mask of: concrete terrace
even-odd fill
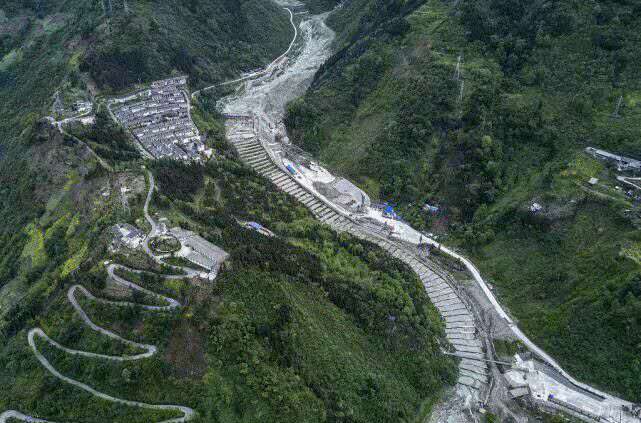
[[[275,158],[280,156],[274,143],[267,149],[259,138],[264,133],[268,133],[257,119],[246,116],[227,116],[227,137],[238,152],[241,159],[260,174],[268,178],[281,190],[285,191],[304,204],[316,218],[332,227],[336,232],[345,232],[378,245],[393,256],[405,262],[417,273],[430,298],[440,313],[446,326],[446,336],[451,345],[452,354],[462,359],[459,368],[460,372],[458,384],[468,390],[478,391],[485,388],[489,381],[489,373],[481,340],[474,315],[444,275],[422,257],[416,247],[381,234],[378,228],[371,229],[359,222],[349,217],[348,213],[315,191],[313,184],[303,176],[312,173],[319,176],[320,180],[333,182],[337,179],[319,166],[313,172],[305,172],[301,163],[296,163],[286,159],[281,161]],[[291,169],[287,168],[286,164],[290,165]]]

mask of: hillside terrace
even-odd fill
[[[116,120],[131,133],[154,158],[169,158],[186,161],[200,161],[211,156],[212,150],[205,147],[203,140],[190,115],[190,107],[185,87],[187,81],[186,77],[177,77],[153,82],[148,90],[142,91],[125,99],[115,99],[110,102],[110,108],[114,106],[112,113]]]

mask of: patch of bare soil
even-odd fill
[[[121,300],[126,301],[130,300],[132,296],[132,291],[131,289],[115,283],[108,279],[106,283],[106,286],[102,293],[109,298]]]
[[[204,375],[207,367],[203,346],[203,341],[200,333],[187,322],[183,321],[172,330],[170,337],[167,351],[165,355],[165,360],[172,364],[178,377],[200,378]]]
[[[138,336],[142,335],[145,327],[142,318],[136,317],[128,321],[122,321],[114,322],[109,329],[116,332],[120,335],[131,339],[131,334]]]

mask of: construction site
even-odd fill
[[[339,233],[346,233],[377,245],[414,271],[442,319],[446,337],[441,346],[442,353],[458,359],[458,381],[443,402],[435,406],[431,421],[454,423],[476,421],[490,411],[506,421],[527,422],[543,413],[561,414],[588,422],[641,423],[641,407],[576,380],[551,357],[527,337],[500,303],[479,271],[470,260],[435,240],[433,235],[418,231],[402,220],[390,203],[375,204],[364,191],[344,177],[334,173],[313,157],[291,143],[282,122],[285,105],[305,91],[311,82],[317,67],[329,57],[329,47],[334,35],[324,23],[325,16],[320,15],[302,21],[300,27],[303,43],[292,57],[281,56],[266,68],[269,72],[257,70],[229,83],[243,83],[243,87],[218,103],[225,120],[227,139],[245,164],[307,207],[313,216]],[[109,100],[108,107],[115,120],[132,133],[143,151],[152,158],[169,158],[185,161],[200,161],[212,156],[191,118],[191,100],[197,93],[187,94],[185,76],[153,82],[149,88],[128,96]],[[213,279],[228,254],[193,232],[178,228],[168,229],[168,220],[149,221],[153,227],[149,237],[170,237],[178,241],[180,248],[174,255],[198,265],[204,278]],[[586,152],[600,159],[616,163],[620,169],[636,169],[641,166],[638,161],[588,147]],[[114,228],[118,244],[148,247],[140,233],[125,225]],[[495,341],[518,343],[519,351],[509,356],[497,354]],[[256,222],[238,222],[244,227],[270,237],[277,235]],[[464,85],[460,74],[461,56],[453,79],[460,81],[461,97]],[[448,269],[448,263],[460,269],[456,279]],[[426,211],[438,213],[439,207],[427,204]],[[289,50],[295,45],[298,29]]]
[[[601,421],[628,423],[638,423],[641,407],[592,388],[573,379],[521,332],[493,295],[474,266],[457,254],[410,227],[386,207],[372,204],[366,194],[352,184],[346,184],[299,149],[281,142],[275,131],[270,133],[268,124],[252,115],[227,115],[227,136],[245,162],[261,174],[272,180],[275,185],[306,205],[318,219],[340,232],[347,232],[379,245],[414,269],[423,283],[431,300],[442,316],[449,345],[442,351],[459,358],[459,377],[456,392],[440,411],[451,421],[467,421],[471,412],[484,414],[490,407],[504,417],[525,422],[531,412],[562,413],[588,422]],[[425,251],[426,246],[440,256],[452,256],[467,267],[467,283],[462,283],[443,270]],[[518,341],[526,347],[508,360],[497,355],[493,345],[494,338]]]
[[[220,101],[219,106],[225,117],[227,138],[245,163],[306,206],[316,218],[332,227],[336,232],[346,232],[376,244],[406,264],[415,271],[444,322],[448,344],[442,346],[443,352],[459,358],[459,379],[451,394],[433,410],[431,421],[452,423],[476,421],[489,410],[507,421],[526,422],[539,413],[560,413],[590,422],[641,423],[638,406],[584,384],[574,379],[554,360],[528,338],[501,305],[476,267],[466,258],[436,241],[433,236],[417,231],[399,217],[390,205],[373,205],[368,195],[346,179],[335,175],[316,160],[290,143],[282,122],[284,110],[274,106],[296,97],[311,80],[313,73],[307,63],[323,62],[327,53],[324,37],[332,37],[320,23],[309,24],[305,29],[318,33],[306,37],[311,43],[297,58],[287,63],[288,69],[251,80],[238,93]],[[497,356],[494,345],[496,339],[519,343],[523,347],[519,354],[507,358]],[[465,274],[455,279],[440,263],[444,261],[456,263]]]

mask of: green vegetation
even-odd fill
[[[139,274],[120,270],[116,272],[154,291],[172,296],[188,306],[171,313],[144,312],[140,307],[116,307],[94,303],[79,295],[78,301],[96,323],[131,339],[159,345],[158,355],[135,363],[114,363],[70,356],[37,340],[37,346],[60,372],[115,396],[153,403],[178,403],[196,409],[202,422],[274,421],[379,422],[413,421],[418,413],[427,413],[445,385],[455,383],[455,363],[440,353],[437,341],[444,336],[440,320],[413,272],[372,245],[335,234],[313,220],[307,211],[238,162],[224,140],[222,123],[212,106],[220,92],[201,96],[193,118],[216,151],[216,159],[205,166],[189,166],[171,162],[148,163],[160,188],[151,206],[182,227],[196,231],[232,254],[216,283],[161,279],[152,272]],[[82,324],[65,296],[72,285],[81,283],[97,296],[155,302],[105,282],[105,258],[136,268],[169,274],[171,270],[130,251],[109,255],[106,250],[111,224],[140,220],[142,201],[131,202],[129,213],[121,209],[114,174],[103,171],[82,146],[39,121],[50,113],[51,97],[56,90],[100,96],[135,89],[135,85],[177,73],[188,73],[192,87],[200,87],[263,64],[283,51],[292,36],[287,14],[268,1],[193,0],[188,2],[128,1],[128,14],[121,0],[88,3],[70,0],[60,2],[5,2],[1,7],[16,31],[2,34],[0,76],[1,113],[0,216],[5,224],[0,231],[0,299],[0,386],[0,410],[13,409],[56,421],[113,422],[157,421],[171,416],[117,405],[94,398],[52,377],[35,358],[25,339],[29,328],[40,327],[67,347],[106,354],[129,354],[139,352],[95,333]],[[139,173],[140,158],[124,133],[110,122],[103,105],[93,126],[68,128],[120,172]],[[268,238],[240,227],[234,218],[260,221],[278,233],[278,238]]]
[[[155,252],[161,254],[170,253],[175,252],[179,250],[181,246],[179,241],[172,237],[161,237],[155,238],[150,241],[150,248]]]
[[[201,271],[208,272],[208,269],[205,268],[182,257],[170,257],[165,260],[167,264],[175,266],[188,267]]]
[[[0,218],[3,224],[0,230],[0,287],[11,282],[11,289],[1,293],[1,298],[20,298],[24,293],[15,277],[26,271],[20,256],[29,239],[27,224],[35,224],[44,215],[56,217],[56,202],[74,199],[82,209],[91,206],[80,193],[89,192],[82,188],[105,182],[103,170],[87,157],[85,150],[72,139],[63,139],[39,119],[51,113],[54,93],[59,91],[65,99],[70,91],[87,97],[124,88],[122,84],[145,82],[179,72],[189,74],[192,86],[219,81],[269,61],[285,49],[292,35],[287,14],[271,3],[253,0],[240,2],[192,0],[181,4],[156,1],[128,1],[129,13],[125,12],[123,1],[19,1],[9,0],[0,6],[0,145]],[[83,129],[79,135],[109,162],[135,158],[137,154],[121,133],[99,112],[97,126]],[[83,213],[79,226],[91,226],[93,218]],[[77,254],[69,264],[67,271],[77,265],[81,258]],[[41,276],[37,271],[31,276],[36,282]],[[143,72],[134,78],[130,72]],[[71,252],[79,254],[84,250],[80,248]]]
[[[153,313],[131,308],[116,308],[78,298],[81,305],[96,323],[136,341],[157,344],[161,349],[155,358],[129,363],[114,363],[71,356],[38,341],[38,347],[59,371],[115,396],[153,403],[180,403],[198,410],[200,421],[299,421],[412,421],[417,412],[428,410],[445,383],[454,383],[454,364],[439,352],[436,340],[443,336],[440,320],[414,272],[376,247],[344,235],[338,236],[313,220],[305,209],[293,203],[285,194],[274,192],[269,183],[233,160],[227,159],[200,169],[206,180],[194,197],[198,202],[170,198],[161,183],[156,207],[175,221],[224,247],[232,256],[214,285],[161,279],[153,274],[136,274],[118,269],[117,273],[155,291],[175,297],[189,307],[170,313]],[[110,421],[131,421],[131,410],[98,401],[93,405],[74,389],[48,389],[52,382],[35,360],[24,340],[26,328],[38,324],[67,347],[117,354],[126,352],[122,345],[113,345],[80,324],[66,299],[66,291],[73,283],[83,283],[100,296],[104,285],[104,273],[96,267],[56,283],[56,289],[49,297],[47,312],[9,338],[7,346],[0,350],[0,380],[10,387],[0,401],[0,408],[18,409],[61,420],[71,417],[90,422],[102,422],[106,413],[96,413],[97,407],[109,410]],[[268,220],[280,238],[263,237],[236,224],[232,216]],[[175,180],[192,177],[189,167],[175,166],[172,173],[162,163],[153,170]],[[214,183],[224,187],[220,196],[212,197],[208,187]],[[159,419],[146,413],[137,418]],[[62,401],[54,411],[54,401]]]
[[[210,330],[212,344],[216,346],[221,364],[205,376],[205,380],[215,382],[212,394],[224,414],[221,386],[228,391],[227,395],[240,401],[237,408],[245,411],[246,418],[262,411],[265,420],[314,421],[334,421],[349,416],[353,421],[370,420],[374,415],[377,421],[394,421],[411,418],[422,401],[420,392],[434,392],[433,373],[440,359],[435,355],[434,328],[429,328],[437,318],[419,282],[411,271],[379,250],[350,238],[336,235],[314,222],[303,208],[293,205],[284,194],[275,192],[269,184],[235,161],[210,162],[201,172],[205,175],[204,186],[194,196],[199,202],[185,202],[167,195],[163,184],[159,184],[161,194],[158,203],[163,213],[221,246],[231,254],[230,264],[217,280],[214,290],[223,301],[217,305],[219,323]],[[276,231],[280,238],[272,239],[241,228],[235,224],[233,217],[262,221]],[[191,171],[177,166],[173,170],[172,180],[191,177]],[[267,389],[255,405],[256,391]],[[451,373],[443,368],[437,379]],[[196,310],[192,319],[197,323],[200,315]],[[265,388],[265,378],[269,375],[272,382]],[[220,187],[220,196],[216,197],[214,186]],[[269,410],[285,413],[279,418]],[[368,385],[367,394],[358,392]],[[171,170],[163,165],[161,172]]]
[[[495,339],[493,342],[495,351],[498,357],[502,358],[505,357],[512,357],[519,352],[519,348],[520,344],[515,341],[510,341]]]
[[[358,0],[346,5],[329,22],[339,32],[335,55],[320,69],[307,96],[291,103],[286,121],[292,140],[365,188],[376,199],[398,202],[401,214],[416,227],[449,236],[448,243],[464,247],[497,288],[528,334],[578,378],[636,401],[641,400],[639,348],[641,344],[639,244],[639,206],[615,189],[615,172],[581,153],[589,144],[641,158],[638,141],[641,134],[639,91],[641,8],[632,2],[603,0],[589,3],[564,0],[556,2],[475,0],[462,2]],[[420,209],[426,203],[438,204],[443,212],[435,217]],[[534,201],[543,205],[543,210],[535,215],[528,210]],[[465,87],[455,78],[458,56],[462,56],[460,75]],[[601,180],[594,188],[586,183],[593,176]],[[618,116],[613,115],[621,98]]]
[[[33,157],[56,154],[56,147],[49,142],[51,135],[38,120],[49,113],[53,95],[57,90],[99,93],[98,89],[114,90],[124,88],[124,84],[144,82],[178,72],[190,74],[190,84],[197,85],[221,80],[265,63],[285,49],[291,36],[291,30],[286,14],[270,2],[244,1],[239,9],[238,2],[195,0],[185,3],[129,1],[130,11],[126,14],[121,1],[114,1],[113,14],[105,14],[106,1],[88,2],[68,0],[59,2],[4,2],[1,7],[0,38],[0,78],[0,135],[0,219],[5,223],[0,230],[0,285],[10,280],[18,273],[20,248],[27,240],[22,228],[42,214],[49,198],[64,187],[63,177],[54,180],[61,163],[34,164]],[[121,133],[102,120],[104,109],[98,115],[98,125],[80,134],[98,153],[109,161],[134,158],[137,154]],[[68,139],[65,143],[72,148],[75,141]]]
[[[115,122],[110,117],[105,106],[96,113],[95,124],[87,126],[79,123],[72,126],[67,131],[80,139],[85,141],[98,155],[107,160],[111,165],[118,161],[128,161],[135,160],[140,158],[140,154],[133,142],[131,136]]]
[[[111,255],[111,259],[130,268],[140,270],[147,270],[166,275],[184,274],[184,271],[173,267],[158,263],[141,250],[134,250],[123,248]]]
[[[125,12],[121,2],[114,9],[105,26],[97,33],[89,26],[90,36],[95,37],[79,69],[89,73],[99,86],[121,90],[141,81],[150,81],[175,70],[191,75],[191,85],[197,86],[217,81],[260,66],[271,58],[278,56],[286,46],[290,36],[288,15],[273,3],[256,0],[235,1],[223,0],[211,1],[192,0],[185,2],[168,2],[161,1],[131,2],[129,14]]]
[[[183,201],[190,201],[193,197],[203,186],[204,177],[201,166],[194,163],[188,164],[168,159],[154,160],[150,166],[154,172],[157,182],[167,196]]]

